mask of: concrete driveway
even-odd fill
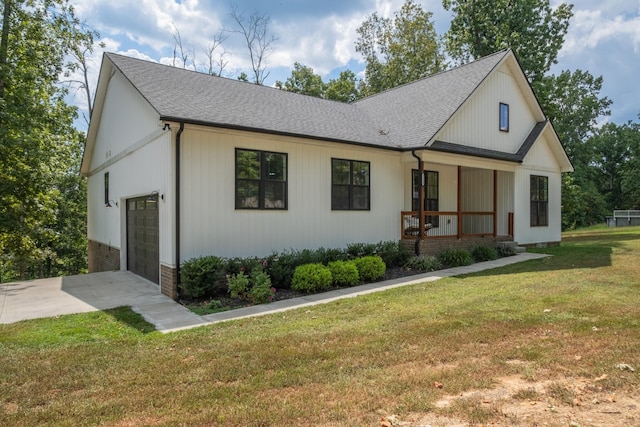
[[[206,323],[206,321],[166,296],[160,293],[159,286],[127,271],[112,271],[65,277],[50,278],[30,281],[0,284],[0,324],[14,323],[23,320],[103,310],[123,306],[130,306],[161,331],[175,330]]]

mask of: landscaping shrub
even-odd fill
[[[371,256],[376,254],[376,244],[366,243],[353,243],[348,245],[347,244],[346,252],[349,258],[353,259],[362,257],[367,256]]]
[[[238,298],[247,300],[254,304],[262,304],[272,301],[276,289],[271,287],[271,280],[268,274],[260,270],[256,270],[249,277],[243,272],[234,275],[228,276],[228,290],[232,298]]]
[[[385,263],[387,267],[399,267],[404,265],[411,257],[412,253],[409,249],[402,245],[397,241],[390,241],[382,242],[382,241],[376,244],[375,253],[380,256]]]
[[[249,277],[243,272],[241,272],[227,277],[227,284],[229,293],[232,298],[236,298],[245,299],[247,295],[249,288]]]
[[[465,266],[473,264],[474,262],[473,258],[469,251],[465,249],[457,249],[452,248],[442,251],[437,257],[440,262],[443,266],[450,267]]]
[[[330,270],[320,263],[314,263],[312,264],[306,264],[296,267],[292,279],[291,286],[294,290],[307,293],[313,293],[329,289],[331,287],[332,277]]]
[[[359,276],[358,269],[353,261],[341,261],[339,260],[328,263],[328,268],[332,274],[333,284],[340,287],[347,286],[356,286],[359,282]]]
[[[286,289],[290,289],[293,275],[296,267],[300,264],[295,252],[291,251],[284,251],[280,253],[274,253],[267,258],[267,266],[266,271],[269,275],[273,283],[279,288]]]
[[[271,286],[272,282],[268,274],[261,271],[252,273],[251,278],[252,286],[248,293],[248,299],[254,304],[263,304],[272,301],[276,289]]]
[[[437,270],[441,268],[441,263],[436,257],[432,256],[413,256],[407,260],[403,267],[414,270],[433,271]]]
[[[500,245],[497,247],[497,251],[500,257],[505,257],[517,255],[514,247],[506,245]]]
[[[318,263],[322,263],[323,265],[327,265],[332,262],[337,261],[344,261],[348,259],[348,256],[345,250],[338,248],[328,249],[321,247],[315,250],[314,262]]]
[[[235,257],[237,258],[231,258],[226,260],[226,275],[233,275],[237,274],[241,272],[248,274],[254,271],[262,271],[266,260],[257,257],[253,257],[243,258]]]
[[[225,271],[225,263],[221,258],[214,256],[204,256],[187,260],[181,265],[180,276],[181,282],[180,287],[181,293],[185,296],[190,298],[197,299],[222,295],[226,294],[226,287],[223,279]]]
[[[386,266],[383,260],[379,256],[376,255],[372,256],[367,256],[355,259],[354,262],[356,266],[361,280],[368,282],[374,281],[379,279],[383,277],[386,270]]]
[[[471,254],[473,258],[476,262],[480,262],[494,260],[498,258],[498,253],[495,247],[489,246],[477,246],[472,250]]]

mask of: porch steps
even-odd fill
[[[506,241],[504,242],[498,242],[498,247],[502,247],[511,249],[512,250],[517,254],[526,252],[526,248],[522,246],[519,246],[517,242],[511,241]]]

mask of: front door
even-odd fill
[[[157,198],[153,199],[146,196],[127,200],[127,269],[132,272],[149,280],[157,284],[159,283],[159,219]]]

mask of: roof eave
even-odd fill
[[[395,146],[378,144],[362,141],[349,140],[320,136],[280,131],[269,129],[224,123],[211,122],[191,119],[180,117],[161,115],[160,121],[189,124],[190,125],[241,131],[274,135],[307,139],[358,146],[399,152],[406,151],[403,147],[399,147]]]

